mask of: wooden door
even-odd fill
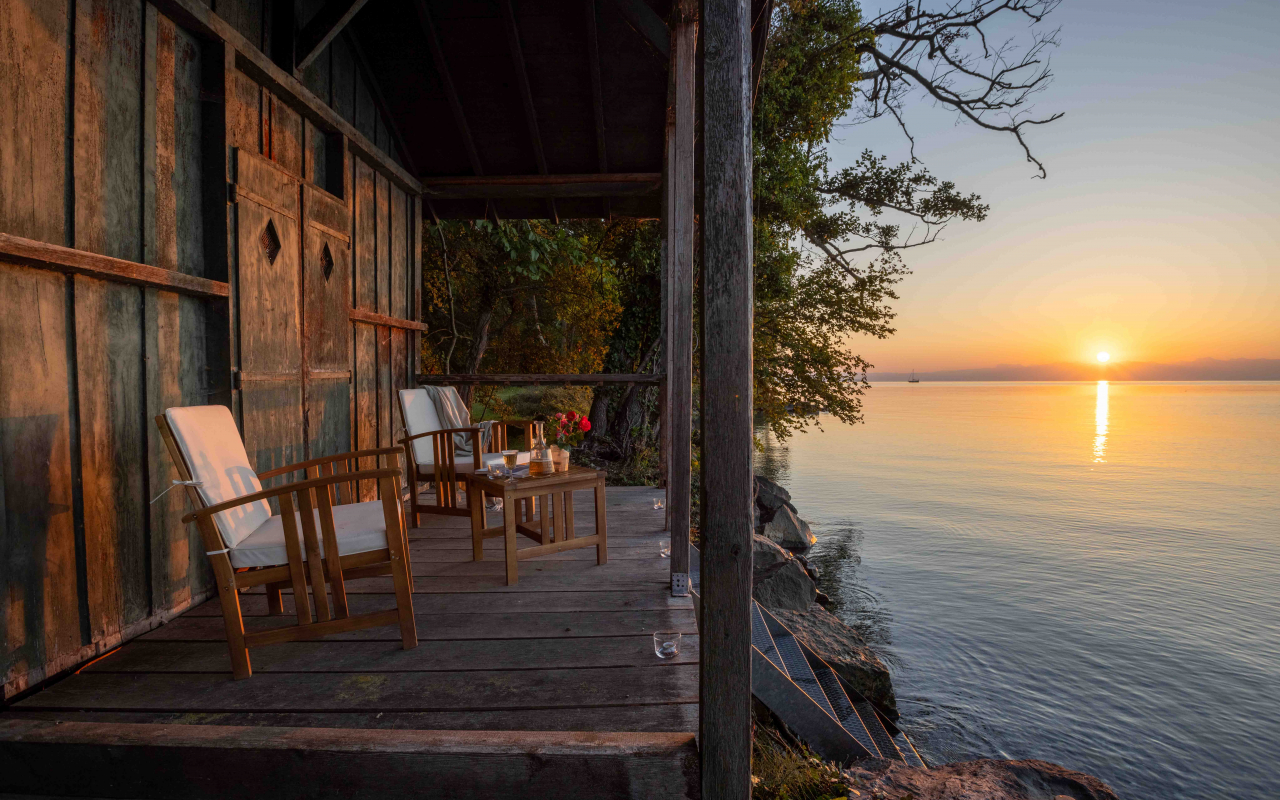
[[[260,472],[306,459],[303,419],[303,360],[300,306],[300,182],[268,160],[237,149],[235,195],[237,258],[236,311],[238,320],[239,368],[236,374],[245,446],[255,469]]]
[[[351,327],[349,319],[351,278],[350,213],[345,203],[321,189],[306,183],[302,192],[304,229],[302,262],[304,365],[304,424],[307,435],[307,458],[313,458],[351,450]]]

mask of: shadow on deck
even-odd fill
[[[236,796],[285,797],[495,797],[511,792],[521,797],[697,797],[698,642],[692,601],[669,596],[669,562],[658,554],[664,519],[651,506],[652,489],[615,487],[608,489],[609,563],[597,567],[594,548],[568,551],[521,562],[518,586],[504,586],[501,538],[486,541],[486,561],[473,562],[467,519],[429,516],[410,536],[419,647],[404,652],[395,626],[251,650],[254,677],[232,682],[221,615],[215,598],[0,713],[0,791],[88,797],[206,798]],[[390,578],[369,578],[346,583],[352,612],[395,607]],[[259,630],[293,621],[291,598],[286,594],[285,617],[269,617],[263,593],[241,595],[247,628]],[[652,634],[659,629],[683,632],[684,646],[678,658],[661,662],[653,653]],[[589,533],[591,492],[577,493],[579,529]]]

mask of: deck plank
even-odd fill
[[[507,709],[558,709],[568,707],[606,707],[695,702],[699,692],[697,664],[679,664],[659,668],[635,667],[567,669],[483,670],[455,672],[328,673],[322,672],[255,674],[251,680],[231,681],[221,673],[80,673],[74,681],[61,681],[21,704],[30,709],[54,708],[220,712],[243,711],[310,711],[314,710],[379,712],[488,710]]]
[[[405,652],[395,626],[328,636],[321,640],[264,646],[250,651],[255,675],[246,681],[230,681],[225,631],[215,598],[9,709],[13,718],[99,723],[433,731],[560,731],[690,733],[697,730],[699,644],[691,599],[669,596],[669,562],[658,554],[663,516],[651,507],[652,488],[610,488],[607,493],[610,561],[597,567],[593,548],[522,561],[518,585],[506,587],[500,539],[486,542],[484,561],[472,561],[469,519],[427,515],[409,535],[419,647]],[[346,582],[353,614],[391,607],[395,601],[389,577]],[[261,588],[241,593],[246,630],[263,630],[294,623],[292,595],[285,593],[286,615],[268,616]],[[680,630],[686,639],[679,658],[658,661],[652,650],[653,631]],[[586,491],[575,498],[578,535],[592,534],[594,497]]]

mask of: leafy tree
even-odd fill
[[[827,147],[838,122],[852,113],[856,121],[890,114],[901,123],[903,103],[912,85],[981,126],[1013,134],[1024,147],[1024,126],[1047,121],[1018,116],[1029,96],[1047,84],[1049,72],[1038,60],[1054,37],[1035,36],[1031,47],[1021,52],[1009,45],[989,50],[982,26],[1010,12],[1039,22],[1057,3],[1016,0],[977,0],[967,7],[955,3],[936,13],[907,2],[871,21],[863,20],[858,3],[847,0],[781,0],[777,4],[752,124],[755,152],[755,408],[780,438],[815,422],[821,409],[848,423],[860,421],[867,361],[849,350],[849,337],[860,334],[883,338],[893,334],[895,286],[908,273],[901,251],[932,243],[949,222],[983,220],[989,209],[976,194],[962,194],[952,182],[938,179],[914,158],[898,165],[865,150],[855,164],[833,170]],[[964,49],[972,36],[981,42],[977,54]],[[998,111],[1013,117],[1008,123],[991,120]],[[960,86],[962,80],[985,87],[985,92]],[[936,60],[943,66],[930,72],[921,65]]]

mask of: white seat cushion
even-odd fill
[[[382,501],[370,501],[359,503],[333,506],[334,526],[340,555],[345,556],[382,549],[388,546]],[[230,551],[229,556],[233,567],[261,567],[288,564],[283,516],[273,516],[268,519]],[[319,510],[315,509],[316,531],[322,554],[324,554],[323,532],[319,520]],[[306,551],[302,536],[301,519],[295,511],[300,549],[305,561]]]
[[[166,419],[194,480],[200,483],[197,489],[207,507],[260,491],[262,486],[250,464],[238,430],[229,410],[223,405],[174,408],[165,411]],[[234,547],[254,532],[272,516],[267,501],[257,501],[213,515],[225,547]]]
[[[425,388],[405,389],[399,391],[399,398],[407,435],[414,435],[442,429],[435,405]],[[434,463],[434,453],[433,440],[430,436],[412,441],[414,457],[418,465],[430,465]]]

